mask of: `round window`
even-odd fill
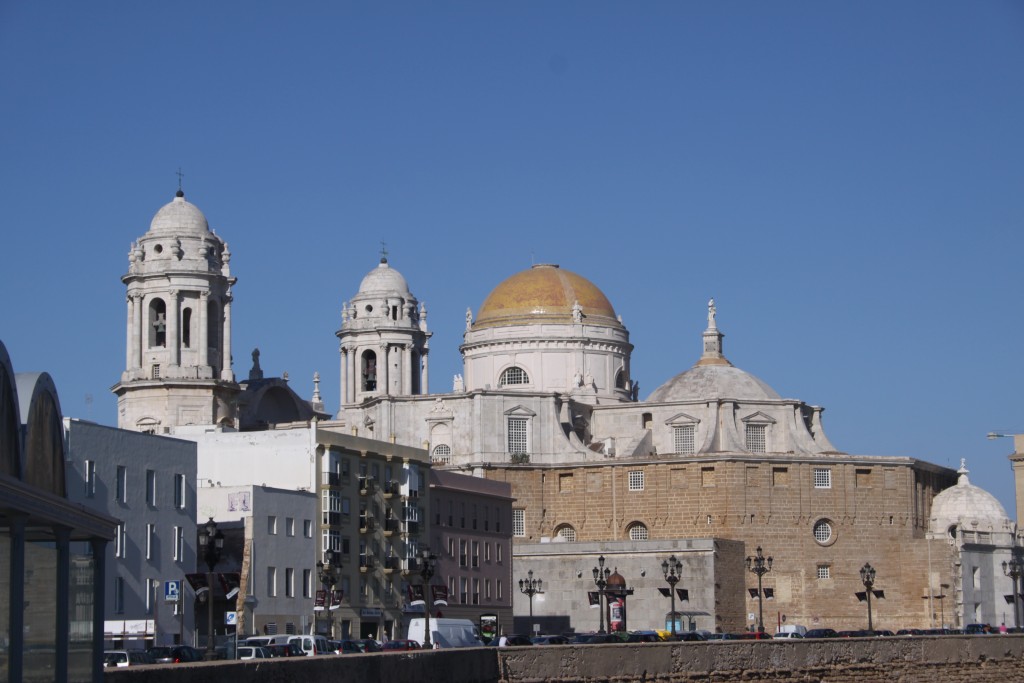
[[[163,249],[162,245],[158,244],[154,246],[154,251],[158,254],[162,253]]]
[[[833,528],[831,522],[828,520],[820,520],[814,525],[813,532],[814,538],[819,544],[826,545],[830,544],[834,538]]]

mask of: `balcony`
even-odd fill
[[[399,485],[397,481],[386,481],[382,486],[382,491],[385,497],[389,498],[399,493]]]
[[[341,487],[341,475],[337,473],[332,473],[328,472],[330,473],[325,473],[324,479],[324,483],[328,486],[335,487]]]
[[[389,574],[400,568],[400,561],[398,557],[391,557],[385,558],[383,565],[383,569],[385,573]]]
[[[376,483],[372,477],[359,477],[359,489],[360,495],[370,495],[375,491]]]
[[[322,515],[322,522],[324,526],[340,526],[342,523],[342,514],[333,512],[324,512]]]
[[[419,560],[414,558],[410,558],[403,561],[402,571],[403,575],[418,574],[421,567]]]
[[[384,530],[385,536],[391,536],[393,533],[398,532],[400,527],[399,520],[394,518],[384,520]]]
[[[360,572],[365,573],[372,570],[375,565],[375,558],[371,555],[359,555],[359,562]]]
[[[373,532],[376,528],[376,519],[366,515],[360,515],[359,522],[359,529],[361,533],[368,533]]]
[[[411,535],[418,535],[420,532],[420,523],[417,521],[406,521],[405,524],[405,533]]]

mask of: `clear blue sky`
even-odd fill
[[[727,357],[786,395],[826,407],[825,430],[837,447],[851,453],[911,456],[954,467],[966,456],[974,482],[992,491],[1014,515],[1007,440],[985,441],[986,431],[1024,431],[1020,260],[1024,214],[1024,5],[1018,2],[230,2],[7,2],[0,3],[0,290],[3,304],[0,334],[18,371],[47,370],[55,377],[65,414],[115,423],[114,385],[124,365],[124,286],[128,248],[175,190],[181,166],[187,198],[201,208],[233,252],[235,370],[244,376],[256,345],[267,373],[289,372],[294,387],[307,397],[317,369],[328,406],[337,407],[339,310],[377,260],[380,241],[430,312],[432,389],[450,390],[467,306],[475,310],[498,282],[535,262],[555,262],[590,279],[605,291],[631,332],[642,397],[697,360],[707,298],[716,297]]]

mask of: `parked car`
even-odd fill
[[[361,646],[363,652],[378,652],[382,651],[381,645],[376,640],[368,638],[357,641]]]
[[[656,632],[652,631],[637,631],[629,634],[627,637],[625,642],[636,643],[647,643],[664,642],[660,635]]]
[[[299,643],[291,642],[292,643],[277,644],[264,646],[271,656],[276,658],[281,657],[287,657],[306,656]]]
[[[979,623],[967,624],[964,628],[964,634],[971,635],[987,635],[993,633],[993,629],[989,624]]]
[[[362,641],[350,640],[339,641],[333,651],[338,654],[357,654],[365,652],[365,645]]]
[[[405,639],[400,639],[396,640],[390,640],[382,645],[382,651],[401,651],[418,650],[422,649],[422,645],[417,641]]]
[[[272,657],[266,648],[262,646],[247,646],[239,646],[237,650],[237,658],[240,660],[263,659],[268,659]]]
[[[114,667],[119,668],[156,663],[154,659],[148,652],[141,650],[110,650],[104,652],[104,665],[107,667]]]
[[[837,634],[835,630],[830,628],[820,628],[818,629],[812,629],[807,631],[804,636],[806,638],[834,638]]]
[[[148,649],[148,653],[154,658],[155,663],[177,663],[203,661],[203,652],[193,647],[185,645],[178,645],[176,646],[159,646]]]
[[[534,645],[530,638],[517,634],[510,634],[508,635],[500,636],[493,642],[499,646],[530,646]]]
[[[623,642],[617,635],[609,633],[598,633],[596,634],[590,634],[584,642],[587,644],[596,644],[619,643]]]
[[[532,638],[531,640],[534,645],[557,645],[570,644],[572,641],[568,637],[560,635],[543,635]]]
[[[765,631],[747,631],[734,634],[736,640],[767,640],[772,639],[772,635]]]
[[[774,634],[773,639],[802,639],[805,637],[797,631],[793,631],[791,632],[782,632]]]
[[[706,637],[701,633],[694,631],[685,631],[676,633],[674,640],[682,642],[692,642],[705,641]]]

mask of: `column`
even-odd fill
[[[208,361],[209,345],[209,336],[208,313],[209,292],[200,292],[199,307],[199,324],[198,337],[199,359],[198,364],[201,368],[209,365]]]
[[[389,380],[389,363],[388,352],[389,348],[387,344],[380,344],[380,356],[378,360],[378,391],[384,395],[390,395]]]
[[[428,353],[425,347],[421,352],[420,359],[421,357],[421,371],[420,394],[425,395],[429,393],[428,382]]]
[[[407,344],[400,347],[400,351],[402,359],[402,386],[400,394],[405,395],[412,395],[412,350],[411,345]]]
[[[169,292],[167,312],[167,346],[170,352],[169,357],[169,365],[174,366],[180,366],[179,309],[179,290],[173,289]]]
[[[143,329],[143,315],[144,299],[140,294],[132,295],[134,303],[134,319],[132,337],[132,353],[133,355],[132,368],[141,368],[142,360],[142,347],[145,337]]]
[[[350,403],[354,402],[356,397],[358,384],[360,380],[359,376],[356,372],[356,362],[358,351],[356,347],[349,347],[346,349],[347,355],[347,386],[346,401]]]
[[[107,580],[105,554],[109,541],[99,538],[93,538],[90,542],[92,547],[93,565],[93,603],[94,607],[92,618],[92,646],[94,651],[102,652],[104,648],[104,609],[99,606],[105,606],[105,585]],[[99,681],[104,679],[103,668],[104,664],[101,657],[92,657],[91,681]]]
[[[21,681],[23,676],[24,646],[24,615],[26,555],[25,544],[27,519],[22,515],[13,515],[9,521],[9,538],[10,548],[9,569],[10,585],[9,594],[8,619],[10,640],[8,650],[8,681]],[[96,609],[98,613],[103,609]]]
[[[126,332],[126,371],[132,369],[134,356],[133,338],[134,314],[134,302],[133,295],[126,295],[127,309]]]
[[[221,380],[234,381],[234,376],[232,368],[231,341],[231,305],[233,298],[229,292],[225,297],[223,319],[223,339]]]
[[[339,344],[339,386],[340,390],[339,395],[339,409],[338,413],[340,418],[341,411],[347,400],[346,374],[348,357],[344,345]]]

